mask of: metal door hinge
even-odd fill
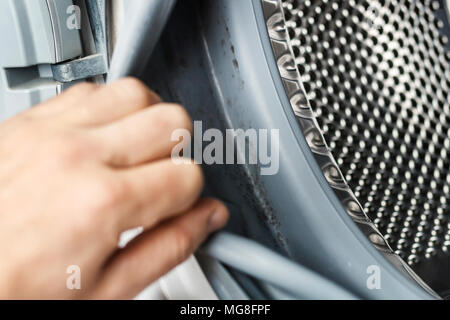
[[[90,78],[97,76],[106,74],[108,70],[107,64],[105,58],[103,54],[95,54],[89,56],[74,60],[57,64],[51,65],[54,80],[64,83]]]

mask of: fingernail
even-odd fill
[[[223,228],[226,224],[228,220],[228,214],[226,211],[222,210],[217,210],[210,216],[208,224],[208,229],[209,233],[211,233]]]

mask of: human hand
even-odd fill
[[[191,121],[185,110],[177,105],[162,103],[158,97],[136,79],[121,79],[107,87],[90,84],[77,85],[63,94],[15,117],[0,125],[0,299],[77,299],[132,298],[144,288],[191,255],[208,235],[224,226],[228,218],[227,210],[220,202],[210,199],[197,200],[204,184],[201,169],[195,164],[175,165],[170,159],[171,149],[177,143],[170,140],[173,130],[181,128],[191,129]],[[66,285],[67,267],[77,265],[81,271],[81,290],[69,290]],[[118,248],[118,239],[122,232],[142,225],[145,231],[122,250]]]

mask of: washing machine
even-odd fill
[[[165,99],[185,105],[194,121],[201,121],[203,129],[234,130],[276,130],[276,155],[271,155],[276,162],[276,171],[268,175],[264,164],[204,164],[206,187],[203,194],[220,198],[229,207],[231,218],[226,230],[213,236],[193,257],[144,291],[137,299],[446,299],[450,293],[450,48],[449,1],[440,0],[134,0],[3,0],[0,4],[1,42],[7,44],[0,52],[0,117],[4,120],[83,81],[105,83],[124,76],[136,76]],[[246,157],[249,151],[236,149],[236,157]],[[132,230],[122,241],[134,236]]]

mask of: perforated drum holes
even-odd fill
[[[444,2],[425,0],[418,1],[408,0],[333,1],[327,0],[282,0],[283,8],[295,61],[315,116],[340,170],[365,211],[394,250],[423,277],[430,282],[437,281],[450,283],[448,274],[431,275],[430,272],[438,273],[450,265],[450,107],[449,99],[450,85],[450,60],[449,31]]]

